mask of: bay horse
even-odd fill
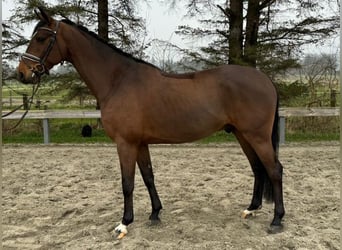
[[[277,156],[278,140],[278,96],[275,86],[265,74],[254,68],[234,65],[225,65],[212,69],[183,74],[173,74],[165,73],[155,66],[142,60],[138,59],[103,41],[93,32],[68,20],[55,20],[42,7],[35,11],[40,21],[35,28],[26,52],[22,54],[17,71],[18,79],[24,83],[38,83],[42,74],[47,74],[53,66],[64,61],[71,62],[96,98],[100,106],[102,123],[107,135],[116,143],[120,163],[124,201],[124,210],[121,222],[115,229],[120,239],[127,234],[127,226],[133,222],[133,196],[135,169],[137,163],[150,196],[153,209],[149,218],[152,222],[159,222],[159,213],[162,207],[155,185],[148,144],[191,142],[210,135],[216,131],[223,130],[233,133],[236,137],[248,159],[254,174],[254,189],[250,205],[243,213],[242,217],[247,217],[261,207],[263,197],[274,202],[274,216],[268,231],[275,234],[283,230],[281,221],[285,213],[283,201],[282,178],[282,166]]]

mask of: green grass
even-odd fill
[[[340,134],[338,133],[314,133],[310,132],[312,133],[293,133],[286,135],[286,142],[297,142],[316,141],[339,141],[340,139]]]
[[[50,142],[53,143],[107,143],[111,141],[106,135],[103,129],[93,129],[92,137],[82,137],[81,132],[83,126],[89,123],[92,127],[97,126],[96,119],[65,119],[61,120],[55,119],[50,121]],[[12,131],[8,131],[3,133],[3,143],[42,143],[44,139],[43,134],[42,122],[39,120],[32,120],[28,121],[24,121],[16,130]],[[15,123],[6,121],[4,128],[10,127]]]

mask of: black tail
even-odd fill
[[[272,142],[273,148],[275,152],[276,162],[278,159],[279,141],[279,98],[277,95],[277,101],[275,114],[274,119],[272,134]]]
[[[279,161],[278,160],[279,139],[279,130],[278,126],[279,122],[279,110],[278,112],[279,104],[279,98],[277,95],[277,101],[275,114],[274,119],[272,134],[272,143],[275,154],[275,162]],[[272,184],[268,175],[265,170],[264,187],[264,191],[263,195],[266,201],[271,202],[275,201],[274,200],[273,193],[273,188]]]

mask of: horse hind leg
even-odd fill
[[[234,133],[240,144],[242,149],[247,157],[253,171],[254,175],[254,183],[253,194],[251,203],[247,209],[242,212],[242,218],[246,218],[252,215],[254,215],[257,210],[261,209],[262,205],[262,200],[266,173],[265,169],[257,154],[251,146],[239,132],[235,130]]]
[[[277,233],[282,231],[283,227],[281,221],[285,213],[283,201],[282,175],[283,168],[277,157],[275,150],[272,144],[271,138],[253,135],[250,136],[244,136],[248,141],[254,150],[261,162],[267,174],[264,178],[264,188],[267,194],[266,198],[269,198],[273,200],[275,204],[274,211],[274,217],[271,223],[268,233]],[[269,178],[269,182],[265,181]]]
[[[162,206],[156,189],[154,181],[154,177],[152,167],[148,145],[142,145],[139,149],[137,162],[142,176],[150,196],[152,206],[152,210],[151,214],[149,218],[151,221],[152,225],[154,224],[158,224],[160,221],[159,217],[159,213],[162,208]]]

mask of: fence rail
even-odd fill
[[[341,109],[333,107],[335,108],[281,108],[279,109],[279,113],[280,117],[299,117],[326,116],[339,116],[340,114],[340,110]]]
[[[101,114],[99,110],[35,110],[27,113],[25,119],[37,119],[43,121],[44,143],[47,144],[50,142],[50,136],[49,119],[83,119],[87,118],[94,119],[101,118]],[[281,144],[285,143],[285,128],[286,118],[291,117],[315,117],[340,116],[340,108],[280,108],[279,110],[280,122],[279,126],[280,142]],[[25,111],[18,111],[1,119],[6,120],[16,120],[21,119]],[[3,111],[2,115],[6,114],[9,111]]]

